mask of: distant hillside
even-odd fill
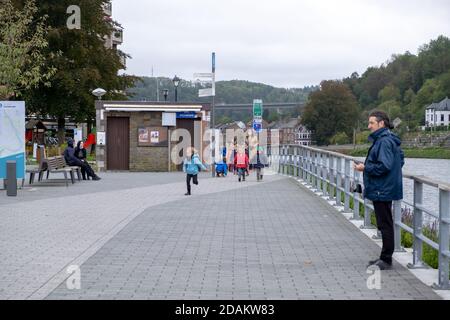
[[[229,81],[220,81],[216,83],[216,103],[225,103],[229,104],[240,103],[250,103],[255,99],[262,99],[264,103],[289,102],[306,102],[310,92],[317,90],[319,87],[292,88],[288,89],[284,88],[277,88],[269,85],[240,80],[233,80]],[[130,88],[128,92],[133,100],[138,100],[157,101],[157,95],[156,90],[157,82],[156,77],[142,77],[142,81],[138,82],[134,88]],[[178,88],[178,101],[195,102],[210,102],[212,98],[198,98],[198,90],[204,86],[191,82],[183,80]],[[250,112],[228,110],[217,112],[217,123],[234,120],[238,120],[247,121],[252,117]],[[171,79],[162,77],[159,80],[159,100],[164,102],[163,90],[168,88],[169,92],[167,101],[174,101],[174,87]],[[290,117],[299,115],[299,110],[294,110],[280,114],[275,111],[269,112],[267,111],[263,114],[265,119],[271,121],[277,120],[281,117]]]

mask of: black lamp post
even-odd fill
[[[175,89],[175,101],[176,103],[178,99],[177,98],[177,88],[179,84],[181,79],[179,78],[175,75],[176,76],[172,79]]]
[[[169,90],[168,89],[164,89],[163,91],[164,99],[165,103],[167,101],[168,93]]]

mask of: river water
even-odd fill
[[[415,175],[422,175],[450,185],[450,160],[444,159],[428,159],[406,158],[404,167],[403,168],[403,172]],[[424,205],[438,217],[439,212],[439,206],[438,189],[436,188],[424,185],[423,191]],[[403,186],[404,200],[410,203],[413,203],[413,181],[410,179],[403,179]],[[433,220],[430,215],[424,214],[424,220],[432,222]],[[363,161],[365,158],[359,158]]]

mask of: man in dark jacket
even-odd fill
[[[381,111],[374,111],[369,116],[369,123],[368,127],[372,132],[369,137],[369,141],[373,143],[368,152],[368,155],[364,164],[355,164],[355,170],[363,172],[364,180],[364,197],[372,201],[374,207],[378,229],[381,231],[383,245],[380,258],[369,262],[369,265],[373,265],[377,266],[382,270],[392,267],[392,257],[394,250],[394,230],[392,214],[392,201],[403,199],[402,172],[402,168],[404,164],[404,157],[403,152],[400,147],[401,143],[400,139],[388,129],[393,129],[390,123],[388,115]]]
[[[77,166],[81,167],[82,171],[87,172],[90,177],[91,175],[93,180],[100,180],[100,177],[97,176],[90,166],[79,159],[75,156],[74,142],[73,140],[69,138],[68,141],[68,145],[64,152],[64,157],[67,164],[71,166]]]

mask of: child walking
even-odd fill
[[[244,182],[245,180],[246,174],[246,170],[248,170],[249,160],[248,156],[247,155],[244,150],[239,150],[241,151],[238,151],[235,157],[235,167],[238,171],[238,181],[241,182],[241,176]]]

